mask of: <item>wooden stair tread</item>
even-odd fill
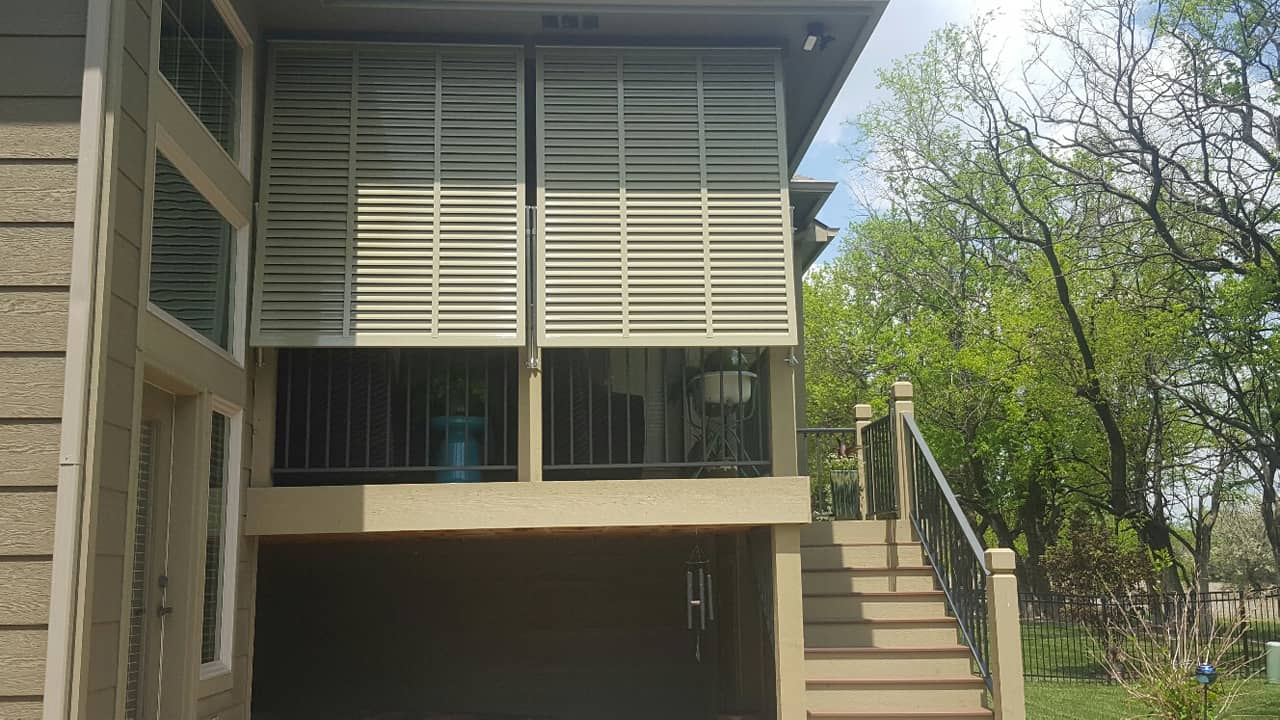
[[[826,542],[800,545],[802,549],[813,548],[852,547],[873,547],[906,546],[921,546],[920,541],[861,541],[857,542]]]
[[[871,591],[863,592],[855,591],[843,592],[839,591],[825,592],[813,592],[803,593],[803,597],[848,597],[854,599],[878,599],[923,597],[938,598],[945,598],[945,593],[940,590],[927,590],[911,591],[906,590],[902,591]]]
[[[815,720],[857,720],[861,717],[877,720],[897,719],[908,720],[931,720],[935,718],[939,720],[976,720],[982,717],[996,717],[991,710],[927,710],[883,712],[874,710],[845,712],[810,710],[808,715]]]
[[[825,568],[802,568],[803,572],[809,573],[830,572],[852,572],[881,574],[897,572],[933,573],[933,567],[926,565],[903,565],[901,566],[844,566]]]
[[[809,625],[844,624],[954,624],[956,619],[949,617],[926,617],[924,618],[869,618],[841,619],[825,618],[805,619],[804,624]]]
[[[833,678],[809,679],[805,682],[808,687],[823,686],[855,687],[862,686],[901,685],[932,687],[941,685],[950,686],[961,686],[986,687],[983,679],[975,676],[929,677],[912,677],[880,678]]]
[[[877,646],[855,647],[807,647],[803,649],[806,654],[819,655],[869,655],[873,656],[883,654],[917,654],[922,653],[953,654],[968,656],[971,652],[967,647],[960,645],[952,646],[901,646],[883,647]]]

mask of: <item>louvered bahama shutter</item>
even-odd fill
[[[379,44],[303,44],[274,45],[269,72],[262,224],[259,229],[253,343],[263,346],[310,346],[517,345],[523,343],[524,244],[522,55],[518,49]]]
[[[547,346],[706,346],[742,344],[785,345],[796,342],[780,67],[774,51],[544,49],[539,50],[539,340]]]

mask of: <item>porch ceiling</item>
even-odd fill
[[[880,16],[888,0],[829,0],[805,4],[762,0],[708,0],[695,4],[661,0],[643,2],[547,3],[519,0],[488,2],[481,0],[257,0],[251,4],[259,27],[270,37],[496,43],[712,47],[727,46],[775,47],[782,49],[787,96],[787,144],[793,173]],[[599,17],[598,30],[543,31],[543,15],[584,14]],[[810,23],[820,22],[830,39],[826,49],[805,52],[800,48]]]

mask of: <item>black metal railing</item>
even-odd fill
[[[1023,593],[1019,594],[1024,674],[1027,678],[1113,682],[1126,671],[1127,657],[1143,650],[1132,647],[1132,643],[1168,644],[1171,639],[1198,635],[1201,649],[1213,653],[1212,659],[1219,669],[1238,677],[1248,677],[1266,672],[1266,643],[1280,641],[1280,588],[1261,591],[1226,590],[1201,593],[1132,594],[1117,597],[1046,593]]]
[[[987,571],[984,555],[984,549],[911,415],[901,415],[901,426],[905,431],[907,481],[913,501],[909,514],[912,525],[934,570],[950,611],[957,621],[961,636],[970,649],[978,672],[990,689],[992,685],[989,661],[987,602]]]
[[[798,428],[802,461],[810,479],[812,518],[816,521],[862,519],[861,480],[858,466],[856,429],[847,427]]]
[[[502,481],[515,480],[517,383],[515,351],[503,350],[344,349],[281,349],[278,354],[275,444],[273,479],[275,485],[298,485]]]
[[[864,464],[867,476],[867,504],[866,513],[868,517],[877,517],[888,516],[899,512],[898,486],[894,465],[890,417],[886,416],[869,423],[863,430],[863,442]]]
[[[632,348],[624,349],[548,349],[543,352],[543,433],[544,480],[624,479],[646,477],[761,476],[769,471],[768,381],[764,350],[755,348]]]

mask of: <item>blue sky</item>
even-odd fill
[[[839,161],[844,154],[843,146],[853,139],[854,133],[846,124],[880,95],[876,87],[877,70],[888,66],[897,58],[922,49],[933,32],[950,22],[963,23],[978,13],[994,12],[995,16],[989,29],[996,39],[996,46],[1017,56],[1023,48],[1021,25],[1025,14],[1040,5],[1040,0],[891,0],[873,35],[847,80],[799,167],[799,174],[821,179],[839,180],[841,184],[819,214],[819,220],[843,231],[854,217],[855,211],[846,170]],[[823,262],[835,251],[834,247],[824,255]],[[1053,5],[1057,0],[1043,0],[1046,5]]]

